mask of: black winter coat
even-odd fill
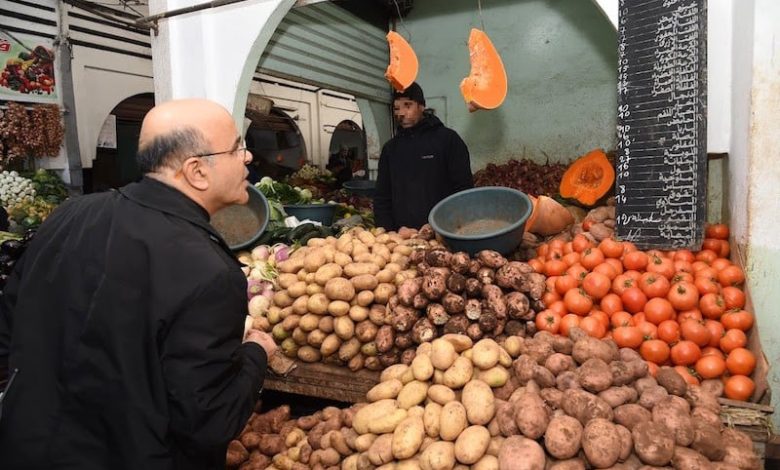
[[[0,469],[127,469],[131,470],[224,469],[227,443],[242,430],[252,411],[260,390],[267,361],[265,351],[255,343],[241,344],[247,306],[246,282],[237,262],[220,236],[210,225],[207,211],[178,191],[148,177],[117,191],[86,196],[62,204],[39,229],[6,285],[0,318],[0,362],[7,356],[10,368],[20,370],[4,401],[0,426]]]
[[[402,226],[418,228],[427,223],[430,210],[441,200],[454,193],[473,187],[473,183],[468,150],[465,144],[455,131],[444,126],[436,116],[430,115],[425,117],[414,127],[407,129],[399,129],[398,134],[385,144],[380,157],[376,191],[374,199],[374,211],[376,224],[389,230],[396,230]]]

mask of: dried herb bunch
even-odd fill
[[[64,130],[59,105],[35,105],[28,111],[25,106],[14,102],[9,102],[7,110],[0,112],[0,163],[4,166],[13,161],[28,157],[56,157],[63,142]]]

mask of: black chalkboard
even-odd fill
[[[681,248],[700,249],[706,214],[706,179],[707,171],[706,134],[706,0],[620,0],[618,35],[619,41],[617,155],[616,167],[617,232],[620,239],[632,241],[640,248],[676,249]]]

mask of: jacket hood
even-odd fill
[[[411,135],[420,133],[425,131],[431,129],[438,127],[443,126],[443,124],[438,117],[432,114],[426,114],[416,125],[410,128],[403,128],[399,126],[397,128],[398,130],[397,135]]]

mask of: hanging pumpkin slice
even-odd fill
[[[590,206],[594,204],[612,188],[615,180],[615,172],[605,153],[601,149],[596,149],[579,158],[571,164],[562,177],[559,189],[562,197],[574,199],[585,205]]]
[[[461,92],[470,112],[480,109],[494,109],[501,105],[506,98],[508,88],[507,77],[502,60],[486,33],[475,28],[471,30],[468,44],[470,53],[471,70],[469,76],[463,79],[460,85]]]
[[[386,36],[390,47],[390,62],[385,72],[385,76],[391,84],[394,89],[398,91],[403,91],[415,81],[418,71],[418,60],[414,51],[407,41],[400,35],[394,31],[390,31]]]

